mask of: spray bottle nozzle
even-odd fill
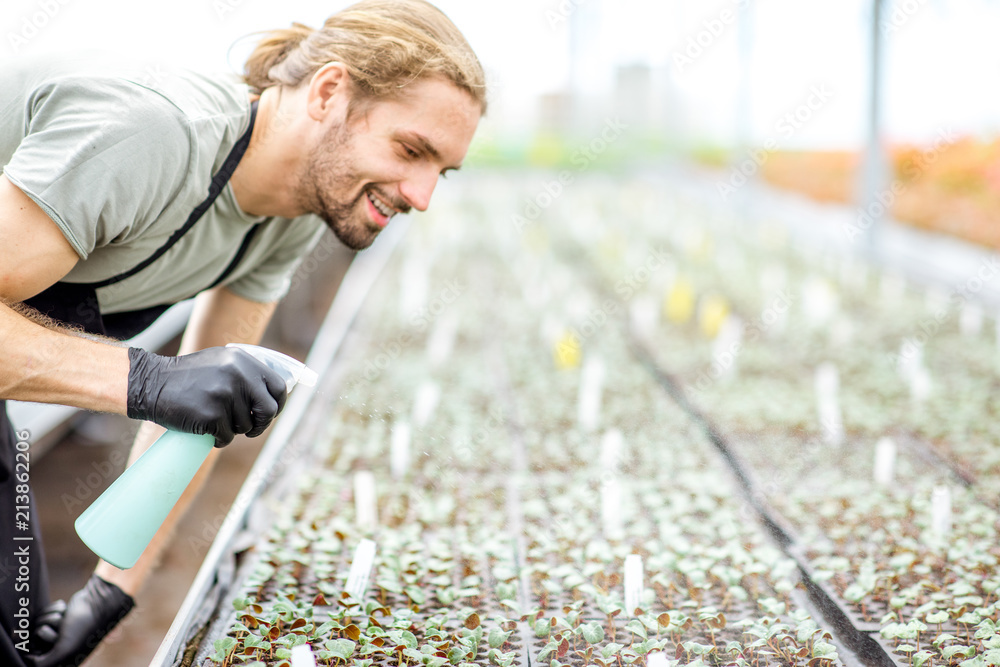
[[[276,371],[286,380],[286,391],[291,391],[293,387],[299,384],[306,386],[315,386],[318,379],[316,372],[308,368],[301,362],[285,354],[263,347],[254,345],[237,343],[229,343],[225,347],[241,349],[253,356],[259,361]]]

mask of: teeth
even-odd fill
[[[373,204],[381,213],[387,217],[391,217],[394,211],[390,208],[385,205],[373,195],[369,192],[368,197]]]

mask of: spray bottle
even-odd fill
[[[190,434],[168,430],[145,451],[75,522],[76,531],[85,544],[105,561],[121,569],[128,569],[135,564],[215,445],[215,436]],[[263,347],[241,344],[229,344],[245,351],[280,374],[284,378],[288,392],[297,384],[312,386],[318,381],[316,373],[291,357]]]

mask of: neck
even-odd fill
[[[291,108],[282,108],[282,95],[278,88],[267,88],[259,98],[256,119],[247,151],[234,172],[230,182],[238,205],[247,214],[253,216],[264,216],[295,217],[304,213],[296,200],[296,176],[299,172],[298,158],[290,148],[298,144],[288,139],[293,129]]]

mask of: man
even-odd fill
[[[298,25],[266,35],[249,58],[242,82],[160,70],[142,72],[52,63],[25,63],[0,70],[0,165],[0,370],[0,408],[6,399],[58,403],[146,420],[132,449],[132,461],[166,428],[213,434],[222,447],[237,434],[260,435],[280,410],[286,397],[279,377],[245,353],[220,346],[230,342],[257,343],[297,264],[327,226],[350,248],[365,249],[396,213],[426,209],[439,175],[460,166],[486,104],[483,71],[465,38],[442,13],[422,0],[367,0],[335,14],[317,31]],[[48,606],[46,576],[36,518],[17,524],[13,507],[30,503],[27,485],[18,483],[16,449],[19,439],[0,409],[0,508],[0,548],[10,550],[29,541],[32,546],[17,574],[0,575],[0,665],[78,665],[127,612],[176,523],[212,465],[212,456],[135,567],[125,572],[101,561],[86,587],[65,603]],[[149,325],[168,305],[198,295],[177,357],[165,357],[116,343]],[[24,615],[32,617],[28,642],[22,628]]]

